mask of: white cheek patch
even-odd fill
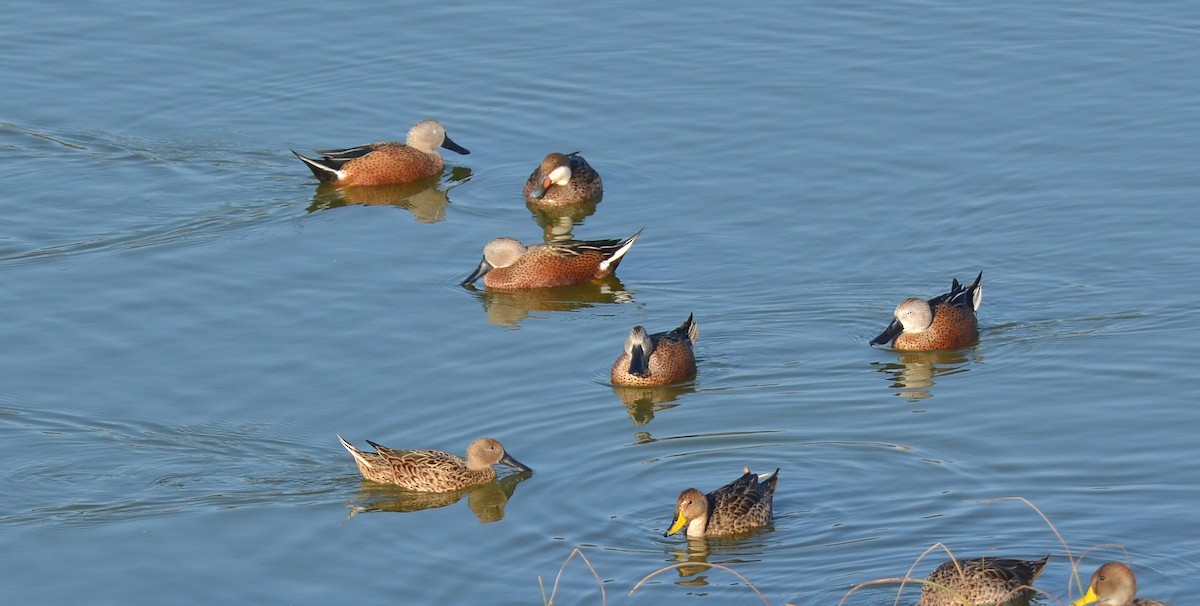
[[[569,182],[571,175],[570,167],[560,166],[552,171],[548,176],[548,179],[553,183],[560,186],[564,186]]]

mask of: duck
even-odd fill
[[[921,351],[952,349],[965,346],[979,337],[976,313],[982,301],[981,271],[972,285],[964,286],[953,278],[950,291],[926,301],[916,297],[905,299],[896,307],[893,320],[883,332],[869,342],[872,346],[891,342],[893,348],[900,350]]]
[[[692,346],[698,340],[698,327],[691,313],[684,323],[671,331],[649,335],[643,326],[635,326],[626,339],[623,351],[611,367],[610,378],[613,385],[639,387],[672,385],[694,378],[696,374],[696,364]]]
[[[413,182],[442,175],[444,161],[435,149],[440,147],[465,155],[471,152],[450,139],[441,123],[433,119],[425,119],[416,123],[408,132],[405,143],[386,141],[342,149],[315,150],[322,158],[310,158],[291,150],[312,172],[319,181],[338,186],[362,185],[366,186],[387,185]]]
[[[567,154],[554,152],[547,155],[529,177],[524,185],[524,196],[529,204],[535,206],[563,206],[579,204],[596,200],[602,195],[603,187],[601,177],[577,151]]]
[[[475,440],[467,448],[465,460],[454,454],[437,450],[395,450],[367,440],[376,452],[372,453],[359,450],[339,435],[338,438],[344,448],[352,455],[361,474],[367,480],[384,484],[393,484],[409,490],[424,492],[445,492],[459,490],[495,480],[497,475],[493,465],[502,464],[524,472],[533,471],[509,455],[499,441],[486,437]]]
[[[678,532],[686,527],[686,536],[690,538],[721,537],[746,534],[768,526],[772,519],[773,499],[780,470],[765,474],[754,474],[746,467],[743,474],[733,481],[706,495],[695,488],[688,488],[682,491],[677,500],[673,522],[663,536],[667,537]]]
[[[467,286],[482,278],[486,287],[501,289],[520,289],[554,287],[586,283],[613,275],[619,264],[643,230],[623,240],[614,239],[585,241],[571,240],[525,245],[515,238],[507,237],[496,238],[485,245],[483,258],[477,268],[460,285]]]
[[[1030,561],[1026,560],[988,557],[944,562],[929,575],[923,585],[919,606],[1005,606],[1025,603],[1034,593],[1029,587],[1041,573],[1049,558],[1049,553],[1040,559]]]
[[[1087,591],[1084,596],[1073,602],[1073,606],[1085,606],[1091,604],[1097,604],[1101,606],[1168,606],[1166,603],[1148,598],[1136,598],[1137,590],[1137,582],[1133,571],[1123,563],[1113,561],[1102,564],[1092,576]]]

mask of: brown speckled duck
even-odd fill
[[[965,560],[953,560],[943,563],[930,574],[923,585],[919,606],[1006,606],[1026,603],[1033,594],[1032,589],[1020,589],[1030,586],[1041,573],[1050,556],[1033,561],[996,558],[980,558]]]
[[[965,287],[953,278],[951,291],[926,301],[916,297],[903,300],[896,308],[893,320],[882,333],[870,341],[871,346],[891,342],[893,348],[901,350],[938,350],[962,347],[974,341],[978,336],[976,312],[982,300],[981,271],[974,283]]]
[[[494,239],[485,246],[483,258],[476,270],[461,283],[465,286],[483,278],[486,287],[505,289],[539,288],[580,284],[612,275],[620,262],[641,233],[641,230],[625,240],[565,241],[533,244],[526,246],[514,238],[506,237]]]
[[[542,206],[562,206],[578,204],[593,201],[601,197],[603,189],[600,176],[578,152],[567,154],[555,152],[547,155],[530,176],[524,186],[524,196],[531,205]]]
[[[339,436],[341,443],[353,457],[363,477],[374,482],[397,485],[413,491],[440,492],[457,490],[491,481],[497,477],[493,465],[502,464],[524,471],[532,470],[508,454],[498,440],[490,438],[479,438],[468,447],[466,460],[450,453],[434,450],[395,450],[367,441],[377,452],[371,453],[361,451]]]
[[[691,314],[683,324],[671,331],[649,335],[642,326],[635,326],[627,337],[623,351],[611,368],[610,376],[613,384],[621,386],[661,386],[679,383],[695,377],[696,367],[693,346],[698,337],[698,327]]]
[[[317,159],[306,157],[292,150],[293,154],[303,162],[321,182],[340,186],[359,185],[383,185],[413,182],[441,174],[445,164],[435,148],[442,147],[463,155],[471,153],[450,139],[441,123],[432,119],[426,119],[419,122],[409,130],[405,143],[385,141],[345,149],[317,150],[324,157]]]
[[[1163,602],[1146,598],[1136,598],[1137,590],[1137,583],[1135,575],[1129,567],[1119,562],[1107,562],[1099,567],[1092,577],[1086,594],[1074,602],[1072,606],[1083,606],[1091,604],[1097,604],[1101,606],[1169,606]]]
[[[769,525],[771,520],[773,496],[776,489],[779,469],[771,473],[758,475],[746,468],[742,476],[730,483],[706,495],[695,488],[684,489],[677,499],[674,521],[663,536],[669,536],[686,527],[686,535],[691,538],[731,536],[745,534]]]

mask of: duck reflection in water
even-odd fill
[[[348,518],[367,512],[412,512],[448,506],[466,497],[468,506],[482,524],[499,521],[504,517],[506,505],[513,495],[518,485],[533,475],[530,470],[504,476],[495,481],[456,491],[435,493],[412,491],[395,486],[363,480],[358,493],[347,505],[350,511]]]
[[[450,203],[448,190],[470,179],[471,169],[464,167],[454,167],[451,172],[448,189],[441,188],[440,175],[409,183],[371,186],[347,186],[341,187],[326,183],[319,184],[307,211],[312,212],[353,205],[382,206],[393,206],[411,212],[417,221],[423,223],[433,223],[444,221],[446,217],[446,208]]]
[[[897,351],[897,362],[873,362],[872,365],[890,381],[890,387],[899,390],[893,395],[913,401],[926,399],[933,396],[932,390],[937,378],[968,371],[969,362],[979,362],[981,355],[978,350],[941,350],[937,351]]]
[[[613,392],[626,407],[629,415],[635,425],[644,425],[653,420],[655,413],[678,406],[675,402],[682,395],[695,392],[695,385],[680,385],[678,386],[646,387],[631,387],[613,386]]]
[[[540,207],[527,203],[527,207],[530,211],[533,219],[543,230],[543,237],[546,242],[574,240],[573,228],[578,225],[582,225],[584,219],[594,213],[597,207],[598,200],[556,207]]]
[[[520,290],[479,289],[472,285],[466,286],[468,290],[473,291],[482,303],[489,322],[496,325],[512,327],[528,317],[539,312],[574,311],[604,304],[633,303],[633,293],[627,290],[615,275],[603,279],[581,284],[558,287]]]
[[[723,566],[735,566],[753,561],[760,561],[764,558],[767,542],[762,536],[751,536],[734,539],[688,537],[685,545],[678,546],[671,550],[670,560],[679,577],[675,585],[691,587],[703,587],[722,583],[710,582],[710,573],[727,576],[729,586],[741,586],[740,580],[727,572],[713,569],[714,565]]]

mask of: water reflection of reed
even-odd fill
[[[534,312],[572,311],[603,304],[631,303],[634,299],[632,295],[614,275],[605,279],[577,285],[549,288],[502,290],[487,288],[480,290],[473,286],[465,287],[476,292],[482,303],[489,322],[504,326],[514,326]]]
[[[388,185],[339,187],[323,183],[318,185],[311,204],[307,210],[310,212],[352,205],[393,206],[407,210],[412,213],[418,222],[433,223],[445,220],[445,210],[450,202],[446,190],[440,189],[440,175],[414,182]],[[470,178],[470,169],[456,166],[451,172],[450,183],[455,184],[464,182]]]
[[[932,397],[932,388],[936,382],[935,378],[968,371],[966,367],[970,361],[978,361],[977,355],[970,359],[967,354],[970,350],[945,350],[941,351],[897,351],[897,362],[873,363],[878,371],[885,374],[891,382],[891,387],[900,390],[894,395],[912,400],[920,400]]]
[[[612,390],[627,408],[630,417],[636,425],[643,425],[652,421],[656,412],[679,406],[673,403],[679,396],[695,392],[695,385],[680,385],[678,386],[644,387],[634,387],[614,386]]]
[[[594,200],[580,203],[549,208],[537,207],[527,202],[527,207],[530,211],[535,222],[543,228],[545,242],[572,240],[573,236],[573,227],[582,224],[583,220],[594,213],[601,198],[598,197]]]
[[[468,507],[474,512],[480,523],[490,523],[503,519],[507,503],[514,493],[518,484],[532,476],[532,472],[522,472],[507,475],[495,481],[459,491],[434,493],[411,491],[396,486],[363,480],[358,494],[348,505],[350,517],[365,512],[412,512],[452,505],[466,496]]]

